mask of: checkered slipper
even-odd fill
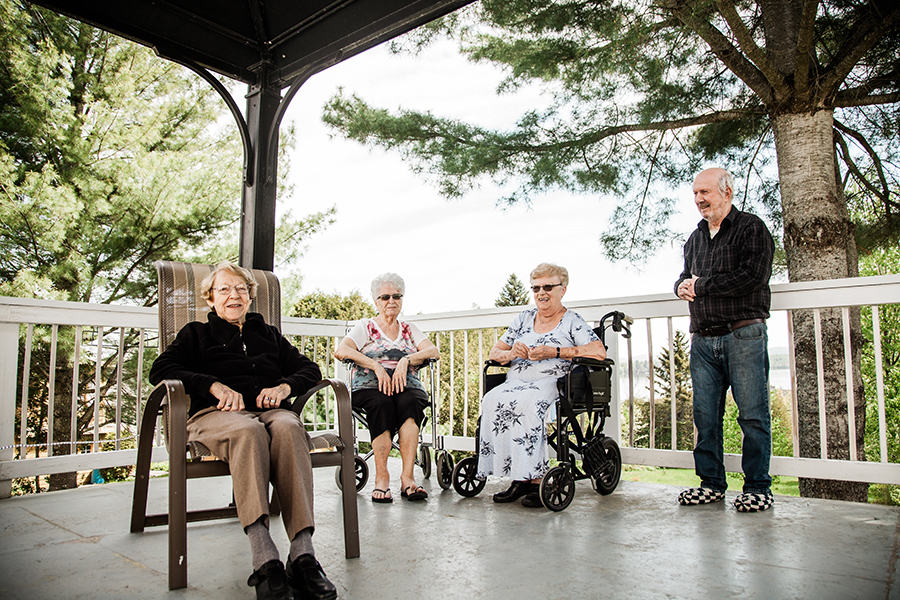
[[[679,504],[684,505],[696,505],[707,504],[723,500],[725,496],[725,492],[702,487],[697,488],[690,488],[680,493],[678,499]]]
[[[759,512],[769,509],[774,503],[774,496],[769,492],[759,493],[752,492],[748,493],[742,493],[737,496],[734,502],[735,509],[740,512]]]

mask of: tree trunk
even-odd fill
[[[71,454],[70,446],[64,442],[71,441],[71,401],[73,380],[71,368],[56,368],[56,374],[53,419],[53,435],[54,443],[53,456],[62,456]],[[77,472],[66,472],[48,475],[48,491],[77,488]],[[70,361],[64,360],[63,365]]]
[[[781,189],[784,224],[784,242],[791,281],[809,281],[857,276],[856,249],[852,226],[837,183],[832,138],[833,114],[829,109],[814,113],[777,115],[773,119]],[[820,310],[821,342],[823,360],[827,458],[850,459],[849,413],[845,379],[843,328],[841,309]],[[801,457],[820,458],[822,453],[819,420],[819,398],[814,311],[793,311],[793,321],[798,392],[800,453]],[[851,311],[850,326],[857,459],[864,460],[865,401],[859,366],[859,342],[861,338],[858,309]],[[800,495],[867,502],[868,483],[800,478]]]

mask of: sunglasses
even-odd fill
[[[558,286],[562,286],[562,283],[553,284],[537,285],[530,287],[535,294],[542,290],[545,292],[551,292],[553,288]]]
[[[376,299],[383,301],[386,301],[390,299],[399,300],[403,297],[403,295],[398,293],[396,294],[384,294],[379,296],[378,295]]]

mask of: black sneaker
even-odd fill
[[[312,554],[303,554],[289,564],[287,572],[287,581],[294,593],[294,597],[298,600],[314,599],[319,600],[333,600],[338,596],[335,586],[327,579],[321,566]]]
[[[263,564],[258,570],[255,570],[248,580],[248,586],[256,587],[257,600],[294,600],[294,596],[289,586],[287,581],[284,567],[281,561],[276,559]]]

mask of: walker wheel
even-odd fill
[[[419,464],[422,470],[424,479],[430,478],[432,471],[432,465],[431,454],[429,450],[429,447],[423,444],[419,448]]]
[[[364,488],[368,480],[369,474],[368,465],[362,457],[356,455],[354,458],[354,463],[356,483],[356,491],[359,492]],[[335,471],[335,478],[338,489],[343,490],[341,480],[342,468],[338,466]]]
[[[475,496],[481,492],[485,486],[487,480],[479,480],[475,478],[477,471],[477,457],[467,457],[459,462],[452,471],[452,484],[457,493],[465,497],[471,497]]]
[[[438,482],[441,488],[448,491],[452,486],[453,479],[454,461],[452,455],[448,452],[444,450],[436,451],[435,455]]]
[[[607,460],[606,464],[603,468],[598,477],[591,476],[591,481],[594,488],[597,492],[603,495],[607,495],[613,492],[616,488],[620,480],[622,465],[622,459],[620,450],[615,440],[610,437],[605,437],[602,442],[602,450]]]
[[[568,507],[575,495],[575,481],[568,469],[563,466],[558,466],[549,470],[544,476],[540,485],[540,495],[543,505],[551,511],[561,511]]]

